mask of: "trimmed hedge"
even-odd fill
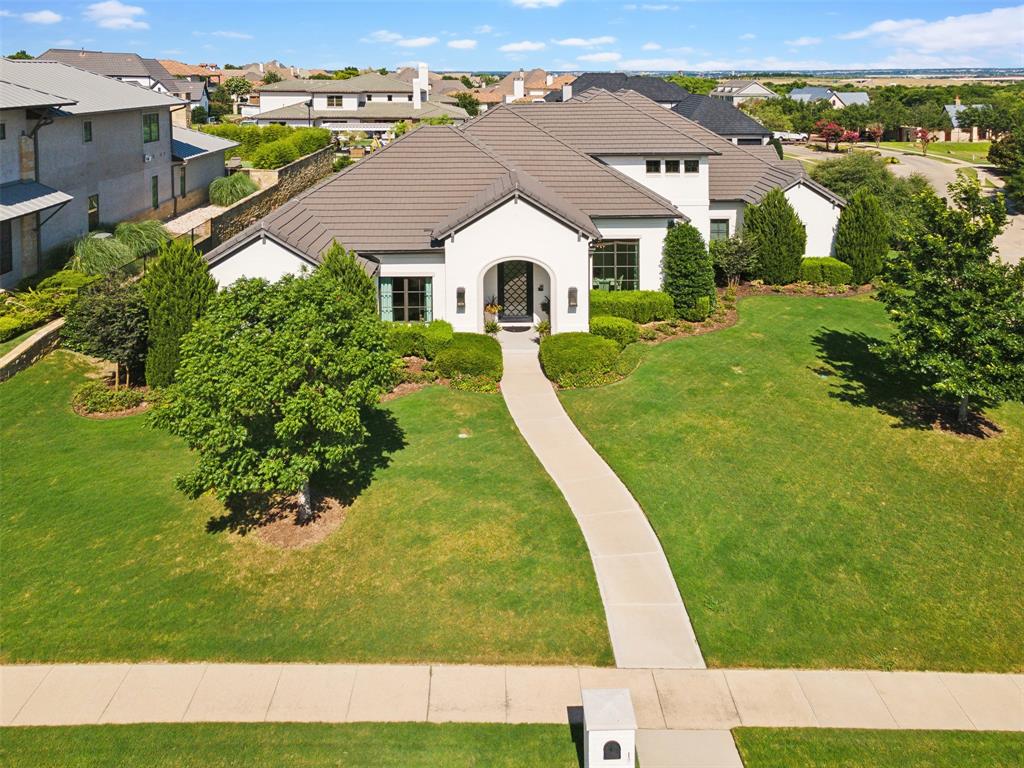
[[[454,380],[463,380],[468,378],[485,377],[495,382],[501,379],[503,371],[501,348],[497,340],[484,334],[466,333],[454,333],[451,342],[438,353],[435,359],[435,367],[442,376]]]
[[[127,388],[114,390],[101,381],[90,381],[80,386],[75,392],[72,398],[72,404],[79,411],[85,413],[108,413],[127,410],[137,407],[145,401],[143,390]]]
[[[599,385],[607,381],[614,373],[615,366],[619,356],[619,346],[612,340],[588,333],[577,332],[556,334],[542,340],[540,346],[540,362],[547,377],[562,387],[583,387]]]
[[[611,316],[599,316],[591,319],[590,332],[594,335],[613,340],[621,349],[639,340],[639,330],[634,322],[626,318]]]
[[[590,317],[611,316],[626,318],[640,324],[644,324],[658,320],[666,320],[674,317],[674,307],[672,297],[661,291],[599,291],[595,290],[590,293]]]
[[[260,146],[253,154],[251,161],[254,167],[262,169],[276,169],[292,163],[300,157],[300,151],[290,139],[281,139]]]
[[[399,323],[389,324],[389,347],[400,357],[417,356],[433,361],[441,351],[453,342],[453,330],[451,324],[442,320],[435,320],[429,323]]]
[[[39,281],[32,287],[12,293],[3,294],[0,304],[0,342],[14,338],[31,329],[44,324],[51,319],[65,313],[81,289],[97,281],[100,277],[88,275],[72,270],[62,270]]]
[[[853,284],[853,269],[850,265],[831,257],[812,257],[802,259],[800,270],[800,280],[814,284],[836,286]]]

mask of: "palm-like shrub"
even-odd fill
[[[215,205],[227,207],[246,197],[260,188],[247,174],[236,173],[231,175],[215,179],[209,186],[209,201]]]

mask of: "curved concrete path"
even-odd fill
[[[510,413],[522,435],[563,494],[576,517],[589,547],[604,607],[617,666],[625,668],[666,668],[703,669],[705,664],[684,605],[663,550],[642,509],[624,485],[581,434],[561,406],[553,388],[541,370],[533,332],[500,333],[505,371],[500,385]]]

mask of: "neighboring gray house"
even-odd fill
[[[748,100],[777,98],[777,94],[755,80],[728,80],[719,83],[709,94],[712,98],[720,99],[732,105],[738,105]]]
[[[28,223],[20,222],[17,244],[4,227],[4,248],[11,250],[0,284],[6,288],[38,270],[43,254],[105,224],[144,218],[165,218],[205,202],[210,181],[223,173],[223,153],[235,143],[172,125],[171,112],[189,108],[183,101],[155,91],[52,61],[4,59],[0,61],[0,118],[3,152],[3,221],[28,216]]]

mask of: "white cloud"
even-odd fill
[[[673,11],[677,11],[680,7],[677,5],[663,4],[628,4],[623,6],[623,9],[627,11],[637,11],[637,10],[654,12]]]
[[[397,41],[396,40],[398,46],[406,48],[416,48],[429,46],[437,43],[439,38],[432,36],[421,36],[423,37],[409,38],[403,38]]]
[[[987,12],[953,16],[931,22],[921,19],[881,20],[861,29],[838,35],[841,40],[874,39],[879,45],[900,46],[921,54],[975,50],[993,60],[1009,55],[1020,61],[1022,57],[1021,49],[1024,44],[1024,4],[1015,7],[997,8]]]
[[[139,6],[127,5],[116,0],[107,0],[103,2],[95,3],[88,6],[84,13],[85,18],[102,28],[118,30],[131,29],[149,29],[149,24],[136,18],[146,14],[145,10]]]
[[[402,35],[386,30],[378,30],[371,33],[367,37],[361,38],[361,42],[394,43],[402,39]]]
[[[463,50],[470,50],[475,49],[477,45],[477,41],[473,39],[456,39],[448,41],[447,46],[451,48]]]
[[[48,25],[58,23],[64,19],[61,15],[50,10],[42,10],[40,11],[23,13],[20,18],[29,23]]]
[[[561,5],[565,0],[511,0],[512,4],[522,8],[531,9],[557,7]]]
[[[598,53],[587,54],[577,57],[580,62],[601,63],[614,62],[619,61],[622,57],[620,53],[612,52],[602,52]]]
[[[488,34],[492,33],[495,29],[490,25],[484,24],[478,26],[474,28],[473,32],[476,34]]]
[[[0,9],[0,18],[11,18],[15,16],[15,14],[5,9]]]
[[[740,35],[738,39],[743,40],[752,40],[756,38],[756,35],[752,33],[746,33],[742,35]]]
[[[590,38],[583,38],[575,37],[552,41],[558,45],[572,47],[593,47],[616,43],[616,38],[612,36],[601,36]]]
[[[499,51],[507,53],[526,52],[539,51],[545,49],[546,45],[542,42],[526,41],[511,43],[500,46]]]
[[[648,42],[642,45],[642,50],[647,51],[654,51],[661,50],[662,46],[660,44],[653,42]]]
[[[253,35],[246,33],[234,31],[214,31],[209,33],[211,36],[229,39],[233,39],[248,40],[253,39]]]
[[[803,36],[792,40],[786,40],[784,44],[791,46],[800,47],[817,45],[821,43],[822,39],[819,37]]]

